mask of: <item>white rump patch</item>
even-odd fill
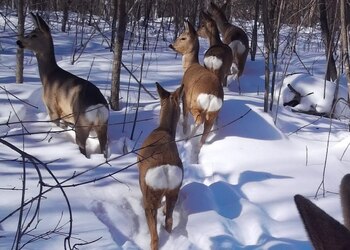
[[[239,40],[235,40],[233,41],[229,44],[229,48],[230,47],[232,51],[234,56],[237,54],[243,54],[245,52],[246,48],[244,44],[240,41]]]
[[[202,93],[198,95],[197,99],[197,103],[205,110],[210,112],[214,112],[220,110],[222,106],[223,101],[222,99],[215,96],[216,95]]]
[[[146,184],[152,188],[156,190],[159,189],[169,189],[171,190],[176,188],[180,186],[182,182],[183,177],[183,173],[181,168],[177,166],[166,164],[168,165],[163,165],[148,169],[146,174],[145,177]]]
[[[102,104],[96,104],[98,105],[93,105],[88,107],[85,111],[85,116],[89,122],[94,123],[97,121],[101,122],[105,122],[108,120],[109,116],[109,110]]]
[[[209,56],[204,58],[204,66],[205,64],[206,68],[216,70],[220,69],[223,63],[222,60],[215,56]]]

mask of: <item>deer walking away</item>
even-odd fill
[[[200,140],[200,147],[204,144],[217,118],[223,104],[224,93],[222,85],[217,75],[199,64],[198,56],[199,50],[199,43],[197,33],[190,22],[185,21],[184,26],[185,28],[182,34],[169,47],[182,55],[182,63],[184,74],[182,80],[182,84],[184,85],[183,104],[183,131],[186,135],[188,131],[188,113],[191,113],[195,122],[195,126],[191,134],[193,136],[200,125],[204,124],[204,130]]]
[[[233,61],[233,56],[230,47],[222,42],[220,36],[219,31],[215,22],[210,15],[202,11],[201,14],[201,22],[197,31],[198,36],[209,39],[210,48],[205,52],[204,59],[204,66],[208,69],[215,73],[219,78],[223,86],[227,86],[227,76],[231,74],[231,68]]]
[[[43,100],[47,108],[48,113],[52,122],[65,129],[69,124],[74,127],[76,135],[76,143],[78,144],[80,152],[89,158],[86,148],[86,141],[92,129],[96,132],[101,151],[107,159],[108,141],[108,126],[109,112],[108,103],[98,88],[90,82],[72,74],[59,67],[56,62],[54,51],[54,46],[50,28],[42,18],[38,15],[31,13],[31,16],[35,25],[35,29],[22,39],[17,41],[17,45],[21,48],[28,49],[34,52],[38,61],[39,72],[43,87]]]
[[[175,140],[176,130],[177,125],[180,115],[180,96],[182,92],[183,86],[179,87],[175,92],[171,93],[162,88],[161,85],[157,84],[157,90],[159,94],[161,107],[159,121],[159,126],[151,132],[144,142],[138,156],[139,164],[139,181],[141,190],[143,197],[143,203],[147,222],[151,237],[151,249],[154,250],[158,249],[157,217],[157,211],[161,204],[162,198],[166,197],[166,203],[163,210],[165,217],[165,229],[170,233],[172,229],[173,221],[172,216],[175,205],[177,201],[183,178],[183,166],[180,158]]]
[[[231,70],[231,74],[236,75],[239,81],[239,78],[243,73],[245,66],[246,61],[249,51],[249,40],[247,35],[242,28],[239,27],[230,23],[224,13],[223,9],[225,9],[227,3],[220,9],[215,3],[211,2],[209,8],[209,12],[211,16],[215,21],[220,32],[223,38],[223,42],[231,48],[233,57],[233,62]]]

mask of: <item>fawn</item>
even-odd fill
[[[296,195],[294,199],[298,210],[310,240],[316,250],[341,250],[350,249],[350,174],[346,174],[342,179],[340,187],[340,195],[344,221],[344,225],[340,223],[310,201],[306,198],[300,195]]]
[[[22,39],[17,41],[17,45],[21,48],[32,50],[35,54],[37,59],[40,77],[43,87],[43,93],[42,97],[51,120],[58,126],[65,128],[69,125],[74,125],[76,136],[76,141],[82,154],[89,158],[86,151],[86,142],[91,130],[95,130],[98,138],[101,152],[107,159],[107,149],[108,137],[107,132],[108,126],[109,112],[108,103],[98,88],[90,82],[68,72],[58,66],[55,58],[53,41],[49,27],[39,15],[31,14],[35,27],[35,29]]]
[[[227,77],[231,71],[231,66],[233,62],[233,57],[232,52],[230,47],[222,42],[220,36],[216,23],[209,14],[202,11],[201,14],[201,20],[199,28],[197,31],[198,36],[209,39],[210,48],[206,52],[204,56],[204,66],[208,69],[215,73],[219,78],[223,86],[227,86]]]
[[[239,78],[243,73],[246,61],[249,51],[249,40],[247,35],[243,29],[230,23],[226,17],[223,10],[226,9],[227,1],[221,9],[214,3],[212,1],[210,4],[209,12],[215,21],[220,32],[223,38],[223,42],[231,48],[233,56],[233,62],[231,70],[231,74],[236,75],[239,83]],[[240,90],[240,84],[239,86],[239,92]]]
[[[178,198],[179,191],[183,180],[183,169],[182,162],[180,158],[175,140],[176,130],[177,125],[180,115],[180,100],[183,86],[179,87],[175,92],[170,93],[164,89],[157,82],[156,84],[158,93],[160,97],[160,101],[161,107],[158,127],[150,133],[143,143],[138,157],[139,165],[139,181],[141,190],[143,197],[143,203],[147,222],[151,237],[151,241],[150,245],[152,250],[158,249],[157,216],[157,211],[161,204],[162,197],[166,197],[166,203],[164,208],[165,220],[165,229],[170,233],[172,229],[173,220],[172,217],[173,211]]]
[[[182,64],[184,72],[182,80],[182,85],[184,85],[183,104],[183,130],[184,134],[187,134],[188,126],[188,113],[191,113],[195,122],[195,127],[191,134],[193,135],[201,124],[204,124],[204,131],[201,137],[199,147],[201,147],[205,142],[217,118],[223,104],[223,100],[224,94],[222,85],[218,77],[212,72],[201,65],[200,65],[198,60],[199,46],[198,35],[189,21],[184,21],[185,29],[175,41],[173,44],[169,45],[169,47],[182,55]]]

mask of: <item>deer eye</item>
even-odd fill
[[[181,40],[186,40],[186,38],[184,37],[182,37]]]
[[[32,34],[31,37],[32,38],[36,38],[38,36],[36,34]]]

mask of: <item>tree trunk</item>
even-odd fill
[[[24,51],[23,49],[18,47],[17,49],[16,58],[16,83],[23,83],[23,67],[24,55]],[[17,13],[18,11],[18,39],[22,39],[24,36],[24,24],[25,20],[24,11],[24,0],[18,0]]]
[[[326,1],[324,0],[318,0],[319,9],[320,15],[320,22],[322,34],[326,49],[327,66],[326,73],[326,80],[332,80],[332,81],[336,80],[337,76],[337,71],[335,61],[333,55],[333,43],[331,35],[329,28],[327,14]]]
[[[260,8],[260,0],[255,0],[255,9],[254,24],[252,32],[251,47],[251,60],[254,61],[255,61],[255,59],[257,48],[257,30]]]
[[[63,5],[63,15],[61,29],[62,32],[66,32],[66,27],[68,19],[68,13],[70,2],[70,0],[64,0]]]
[[[340,8],[341,28],[341,42],[342,56],[342,60],[345,70],[345,72],[347,80],[348,88],[348,92],[350,89],[350,70],[349,53],[348,48],[349,44],[348,39],[347,18],[348,15],[346,5],[346,0],[340,0]]]
[[[125,1],[123,0],[114,0],[114,6],[117,11],[118,20],[119,20],[117,27],[117,38],[114,45],[114,55],[112,73],[111,99],[110,101],[111,109],[114,110],[119,110],[119,99],[120,81],[120,77],[122,61],[122,52],[124,39],[125,35],[127,20]]]
[[[271,30],[269,17],[268,8],[269,4],[269,0],[263,0],[262,3],[262,12],[264,28],[264,49],[265,69],[265,82],[264,103],[264,112],[268,112],[269,105],[268,104],[269,99],[270,81],[270,53],[271,37],[270,39],[271,34]]]

